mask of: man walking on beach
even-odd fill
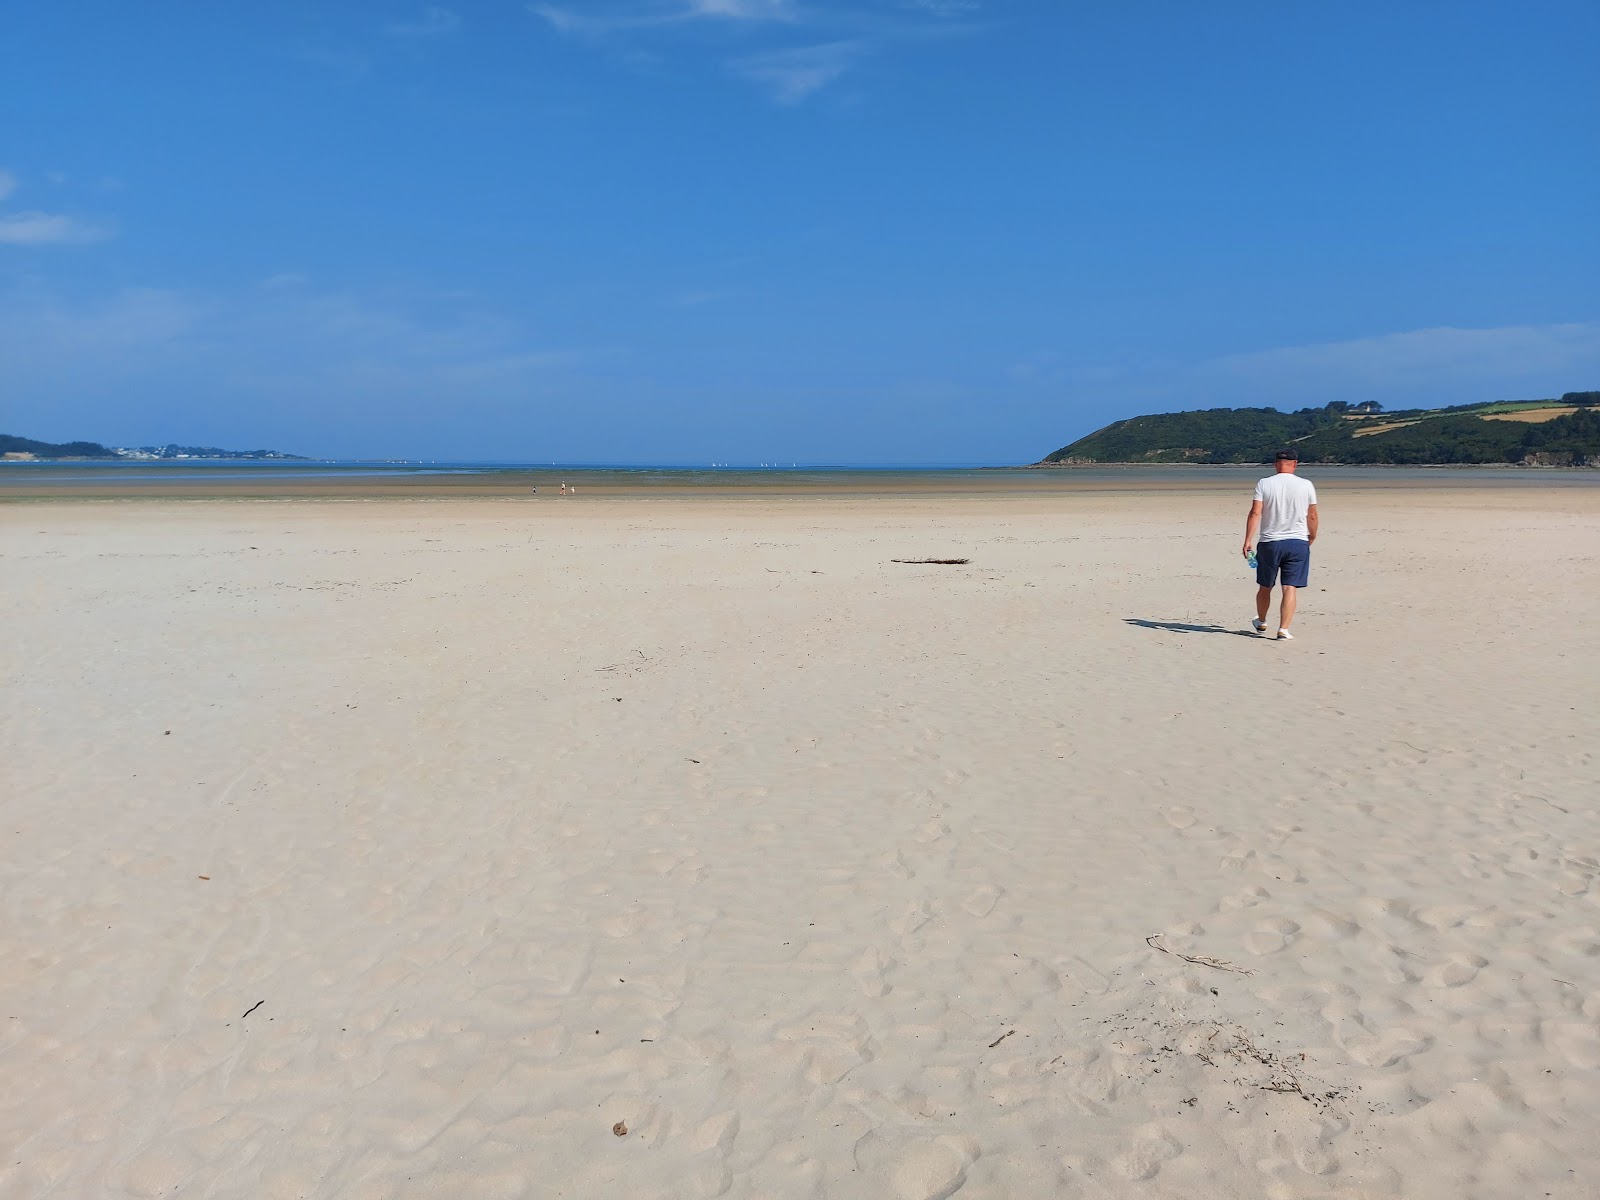
[[[1295,613],[1298,589],[1307,586],[1309,578],[1310,548],[1319,533],[1316,489],[1309,481],[1296,476],[1298,453],[1290,448],[1275,454],[1276,474],[1258,481],[1249,514],[1242,553],[1248,558],[1253,548],[1257,550],[1257,617],[1251,623],[1257,633],[1264,635],[1273,586],[1281,580],[1282,592],[1277,638],[1292,641],[1290,627]]]

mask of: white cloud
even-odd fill
[[[687,26],[720,27],[722,38],[742,40],[747,51],[722,60],[731,76],[761,86],[780,104],[795,105],[837,80],[856,59],[891,45],[976,30],[974,23],[957,19],[978,12],[979,0],[809,0],[594,0],[582,7],[536,2],[526,6],[558,32],[597,41],[630,36],[636,41],[652,36],[660,43]],[[801,31],[809,37],[809,44],[791,44]],[[683,40],[690,53],[706,42]]]
[[[980,0],[901,0],[901,7],[908,9],[946,17],[966,15],[979,11],[981,7]]]
[[[740,20],[795,20],[798,14],[789,0],[690,0],[688,14],[694,16],[730,18]]]
[[[659,10],[613,9],[598,13],[592,11],[581,13],[569,8],[543,4],[529,4],[528,10],[543,19],[554,29],[561,33],[584,36],[597,36],[671,24],[683,20],[686,13],[680,10]]]
[[[359,385],[367,391],[349,396],[351,405],[370,403],[386,389],[441,397],[457,386],[482,394],[506,394],[551,372],[580,366],[595,355],[544,344],[519,323],[442,296],[385,297],[311,289],[299,276],[279,276],[228,295],[149,288],[126,289],[92,304],[72,303],[34,287],[0,291],[0,356],[16,386],[35,391],[103,395],[138,380],[169,379],[175,393],[195,394],[198,380],[203,394],[295,395],[319,402],[341,399],[341,387]]]
[[[1220,407],[1274,407],[1284,412],[1336,402],[1378,401],[1391,409],[1440,407],[1460,404],[1559,397],[1563,392],[1594,388],[1600,380],[1600,320],[1535,325],[1527,324],[1482,328],[1432,327],[1350,339],[1218,355],[1184,363],[1146,355],[1135,361],[1074,364],[1059,354],[1044,350],[1005,367],[1019,395],[1031,395],[1037,407],[1032,418],[1042,442],[1066,432],[1076,437],[1121,416]],[[1082,425],[1062,424],[1061,398],[1070,397],[1085,418]]]
[[[31,365],[47,364],[70,375],[79,365],[96,361],[117,362],[130,353],[158,352],[195,331],[205,311],[200,303],[174,290],[130,287],[96,304],[77,306],[64,305],[47,296],[15,294],[0,297],[0,347],[13,367],[21,372]]]
[[[407,37],[421,37],[436,36],[453,32],[461,27],[461,16],[453,10],[442,6],[430,5],[425,8],[420,16],[408,21],[394,23],[387,26],[385,32],[392,36]]]
[[[701,19],[719,19],[733,21],[794,21],[800,16],[792,0],[671,0],[670,4],[656,0],[652,3],[590,4],[583,10],[550,4],[528,4],[528,10],[546,20],[553,28],[565,33],[597,35],[683,24]]]
[[[854,41],[840,41],[745,56],[730,62],[729,67],[736,75],[767,88],[775,100],[784,105],[795,105],[839,78],[863,51],[863,45]]]
[[[1600,360],[1600,321],[1544,325],[1521,325],[1487,328],[1437,327],[1335,342],[1288,347],[1217,357],[1199,367],[1201,374],[1247,379],[1270,378],[1287,382],[1299,379],[1389,386],[1423,376],[1514,375],[1574,368]]]
[[[15,175],[8,171],[0,170],[0,200],[7,198],[20,184]]]
[[[83,244],[103,240],[113,235],[112,231],[105,226],[86,223],[70,216],[34,211],[23,211],[9,214],[0,214],[0,244],[25,245],[66,244]]]

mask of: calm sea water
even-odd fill
[[[573,482],[678,485],[734,485],[756,481],[789,480],[799,484],[872,476],[948,477],[984,477],[997,470],[1010,471],[1024,468],[977,466],[966,464],[833,466],[700,466],[609,464],[545,464],[490,462],[418,462],[222,460],[15,462],[0,464],[0,484],[12,478],[45,478],[58,483],[152,482],[176,480],[205,481],[351,479],[399,479],[436,476],[474,476],[505,477],[509,482],[531,476]]]
[[[380,486],[413,482],[424,492],[429,482],[519,491],[535,488],[558,490],[561,482],[600,492],[692,489],[696,491],[863,491],[928,490],[1023,491],[1105,487],[1121,489],[1242,486],[1271,470],[1264,466],[1218,467],[1181,466],[1084,467],[1044,469],[953,464],[838,466],[739,466],[731,467],[570,464],[313,461],[190,460],[142,462],[10,462],[0,465],[0,493],[22,494],[42,488],[117,492],[255,484],[263,486],[327,483],[358,490],[362,482]],[[1313,480],[1373,487],[1600,487],[1600,470],[1479,467],[1347,467],[1307,465],[1300,473]]]

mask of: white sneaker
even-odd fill
[[[1260,619],[1251,619],[1251,627],[1259,634],[1264,634],[1266,627],[1264,620]]]
[[[1280,628],[1277,635],[1278,640],[1293,640],[1293,634],[1287,629]]]

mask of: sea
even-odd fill
[[[235,494],[244,493],[307,495],[325,487],[331,494],[358,495],[370,488],[376,494],[533,495],[559,491],[563,483],[583,494],[613,495],[846,493],[887,494],[1046,492],[1081,490],[1218,490],[1240,487],[1271,471],[1269,466],[1106,466],[1042,467],[974,464],[736,464],[720,465],[490,462],[198,460],[11,461],[0,464],[0,497]],[[1419,488],[1600,487],[1600,470],[1527,467],[1361,467],[1306,465],[1299,472],[1313,481],[1367,487]]]

